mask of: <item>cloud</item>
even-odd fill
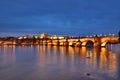
[[[117,31],[119,29],[120,23],[120,8],[119,3],[120,1],[118,0],[112,1],[114,0],[1,0],[0,3],[0,31],[13,31],[11,32],[18,31],[22,31],[39,32],[43,32],[68,33],[75,33],[79,34],[87,32],[87,34],[94,32],[94,33],[109,32],[113,32]]]

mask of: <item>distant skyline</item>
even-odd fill
[[[6,35],[4,36],[19,35],[27,35],[25,34],[32,35],[38,35],[43,32],[46,33],[50,34],[63,35],[68,35],[83,36],[97,34],[106,34],[113,33],[117,34],[120,29],[120,4],[119,6],[120,1],[118,0],[0,0],[0,36]]]

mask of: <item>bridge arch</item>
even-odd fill
[[[101,47],[105,47],[107,44],[112,43],[110,44],[117,43],[117,41],[113,40],[110,40],[102,42]]]
[[[76,47],[81,47],[82,46],[82,42],[80,40],[76,42]]]
[[[89,46],[94,46],[94,42],[90,40],[88,40],[83,42],[82,41],[82,46],[86,46],[91,47]]]
[[[102,42],[101,47],[105,47],[108,42],[109,41],[104,41],[106,42]]]

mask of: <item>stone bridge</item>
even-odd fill
[[[66,39],[54,40],[51,41],[53,45],[58,45],[59,42],[59,45],[63,45],[76,46],[92,46],[90,45],[95,46],[100,46],[105,47],[107,43],[117,43],[118,42],[118,38],[120,37],[117,36],[106,36],[102,37],[92,37],[78,38],[70,38]],[[48,43],[50,42],[49,40]]]
[[[118,42],[118,38],[120,37],[116,36],[107,36],[99,37],[95,36],[97,37],[91,37],[77,38],[72,38],[58,39],[45,39],[37,40],[36,43],[30,42],[24,43],[26,42],[20,44],[31,44],[29,45],[35,44],[40,45],[38,44],[49,45],[64,46],[80,46],[78,47],[82,46],[80,47],[85,46],[100,46],[105,47],[107,43],[117,43]],[[0,44],[19,44],[15,41],[0,41]]]

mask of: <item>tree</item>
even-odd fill
[[[119,44],[120,42],[120,30],[118,33],[119,38],[118,39]]]
[[[118,41],[120,44],[120,38],[119,36]]]
[[[120,30],[118,33],[120,39]]]

